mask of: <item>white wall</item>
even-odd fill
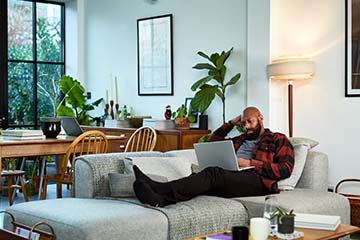
[[[238,72],[242,73],[241,81],[234,87],[229,89],[227,97],[227,119],[237,115],[246,105],[246,72],[247,50],[246,46],[247,40],[246,30],[247,24],[246,18],[247,12],[245,0],[229,0],[225,1],[207,0],[198,0],[187,3],[179,0],[173,1],[159,1],[155,4],[150,4],[146,1],[140,0],[129,1],[125,0],[105,0],[101,1],[90,0],[85,3],[85,75],[87,90],[92,92],[94,99],[105,96],[106,89],[111,89],[109,97],[115,98],[113,87],[115,74],[118,78],[119,84],[119,101],[121,105],[125,104],[131,106],[135,115],[151,115],[155,118],[162,118],[167,104],[171,105],[173,111],[188,97],[194,96],[189,87],[198,79],[204,76],[205,72],[194,70],[192,66],[204,60],[195,53],[200,50],[209,53],[216,51],[227,50],[234,46],[234,51],[228,62],[228,78]],[[173,34],[174,86],[174,96],[137,96],[137,44],[136,19],[160,15],[173,13]],[[221,123],[221,103],[219,99],[215,99],[208,111],[209,117],[209,127],[213,129]]]
[[[344,98],[345,70],[345,8],[343,0],[291,0],[271,0],[270,46],[272,59],[284,55],[297,55],[310,56],[316,65],[316,76],[311,80],[294,83],[294,136],[305,136],[321,142],[316,149],[328,154],[330,164],[329,169],[329,184],[334,185],[338,180],[348,177],[359,177],[360,160],[360,150],[357,146],[359,140],[360,128],[356,126],[360,121],[360,98]],[[285,82],[271,82],[271,128],[287,132],[287,90]]]

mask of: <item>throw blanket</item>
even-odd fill
[[[229,229],[233,226],[247,224],[248,217],[247,212],[243,205],[235,200],[209,196],[199,196],[188,201],[166,206],[167,207],[161,208],[153,207],[139,203],[136,199],[110,198],[144,206],[162,212],[168,218],[169,224],[169,240],[176,240],[185,239],[204,234]]]

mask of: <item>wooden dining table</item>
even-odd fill
[[[69,146],[73,141],[77,137],[64,135],[60,135],[56,138],[49,138],[38,140],[8,140],[0,136],[0,161],[4,158],[20,158],[38,156],[42,156],[55,155],[60,156],[65,154]],[[109,143],[108,152],[121,152],[120,145],[121,142],[124,138],[124,136],[107,135],[108,141]],[[40,172],[40,187],[38,197],[40,199],[42,187],[43,178],[46,164],[44,156],[41,160],[42,162]],[[57,171],[59,171],[61,158],[57,157]]]

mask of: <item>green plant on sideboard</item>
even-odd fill
[[[236,84],[240,79],[241,75],[240,73],[235,74],[230,80],[226,82],[225,79],[227,71],[227,67],[224,65],[230,56],[233,49],[232,48],[226,52],[224,50],[220,53],[215,52],[209,56],[204,53],[200,51],[197,54],[206,59],[211,63],[199,63],[192,67],[198,70],[207,70],[207,75],[204,77],[196,81],[191,87],[191,91],[197,91],[191,102],[192,108],[202,113],[208,108],[216,96],[220,98],[222,102],[222,119],[225,124],[225,97],[227,88],[231,86]],[[214,80],[211,85],[209,82]]]
[[[85,89],[80,82],[73,78],[69,76],[63,75],[58,82],[60,90],[64,95],[63,99],[58,106],[57,111],[57,116],[72,116],[76,117],[79,123],[83,125],[88,125],[92,122],[92,118],[90,116],[88,112],[95,109],[101,103],[103,99],[101,98],[91,103],[87,103],[86,98],[86,94]],[[69,106],[62,103],[65,101]]]

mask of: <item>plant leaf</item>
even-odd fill
[[[81,86],[80,82],[76,80],[69,76],[63,75],[59,81],[59,87],[61,91],[65,96],[66,102],[70,104],[75,108],[83,106],[86,102],[85,89]]]
[[[193,66],[194,69],[198,69],[200,70],[204,69],[215,70],[217,69],[213,66],[207,63],[198,63],[200,64],[195,64],[197,65]]]
[[[241,74],[239,73],[237,74],[231,78],[231,80],[225,84],[225,87],[227,87],[227,86],[236,84],[239,80],[241,76]]]
[[[217,59],[221,56],[217,53],[212,53],[214,54],[211,54],[210,58],[212,63],[216,66],[216,63]]]
[[[195,91],[199,88],[200,88],[209,81],[213,79],[213,76],[207,76],[203,78],[194,83],[191,87],[192,92],[193,91]]]
[[[225,63],[231,54],[233,50],[233,46],[230,50],[225,53],[226,57],[225,55],[224,63]]]
[[[69,107],[64,105],[59,105],[57,109],[57,115],[60,116],[75,116],[75,114],[73,110],[71,110],[73,109]]]
[[[201,51],[200,51],[198,52],[197,53],[197,54],[204,58],[209,59],[207,60],[211,61],[210,57]]]
[[[215,94],[218,89],[218,86],[207,85],[203,85],[201,89],[197,92],[191,102],[192,109],[196,110],[200,112],[204,112],[209,106],[215,97]]]

